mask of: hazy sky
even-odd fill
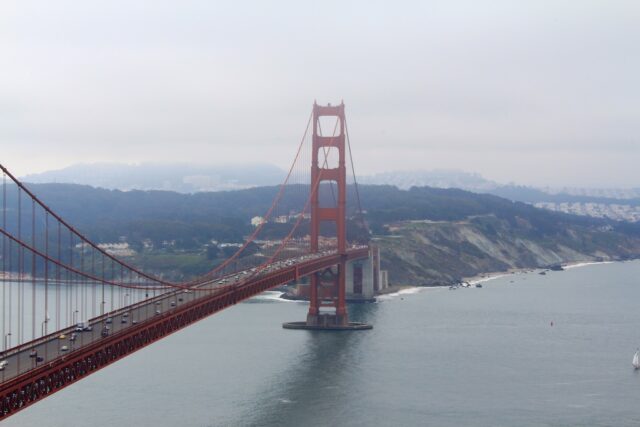
[[[363,173],[400,169],[454,168],[478,172],[496,181],[543,185],[602,186],[640,186],[640,1],[533,0],[529,1],[321,1],[62,1],[0,0],[0,162],[19,174],[42,171],[80,162],[111,161],[193,161],[210,163],[267,161],[286,168],[301,136],[313,102],[346,102],[357,171]]]

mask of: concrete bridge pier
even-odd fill
[[[374,302],[376,293],[384,289],[387,281],[383,279],[380,267],[379,249],[371,245],[368,258],[344,262],[344,275],[341,274],[341,266],[335,271],[329,268],[322,273],[316,273],[315,278],[309,287],[317,286],[316,297],[319,301],[336,301],[340,286],[344,286],[346,301],[351,303]],[[288,322],[282,325],[286,329],[340,330],[353,330],[372,329],[371,325],[354,322],[349,322],[346,312],[342,316],[335,311],[310,310],[306,322]]]
[[[347,262],[346,269],[346,290],[347,302],[353,303],[364,302],[374,302],[376,294],[381,291],[386,283],[386,281],[381,280],[380,259],[379,248],[371,245],[370,250],[369,258],[361,260],[356,260]]]

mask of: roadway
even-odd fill
[[[272,263],[258,273],[256,268],[247,269],[205,282],[187,290],[173,290],[121,309],[89,320],[90,330],[75,333],[75,325],[61,330],[35,341],[30,345],[24,345],[7,350],[2,360],[7,362],[6,367],[0,373],[0,384],[13,379],[35,368],[75,353],[79,350],[104,338],[101,333],[107,328],[109,336],[124,331],[133,326],[150,321],[156,316],[173,312],[178,308],[218,291],[214,288],[226,288],[243,282],[247,279],[258,278],[278,270],[294,266],[330,255],[336,251],[324,251],[316,254],[308,254]],[[34,349],[37,357],[29,357]],[[75,334],[75,340],[70,339]]]

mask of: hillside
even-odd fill
[[[359,192],[369,226],[382,248],[384,268],[390,269],[390,282],[421,284],[446,283],[481,272],[498,271],[513,267],[536,267],[558,262],[599,259],[615,259],[640,256],[640,225],[553,212],[490,195],[473,193],[461,190],[423,187],[401,190],[392,186],[362,185]],[[193,253],[197,260],[184,258],[180,265],[192,267],[171,267],[182,275],[188,276],[207,269],[210,264],[205,246],[213,239],[222,242],[240,242],[251,230],[250,219],[267,211],[279,187],[262,187],[233,191],[186,194],[164,191],[125,191],[98,189],[87,186],[63,184],[29,184],[30,188],[57,212],[97,242],[114,242],[124,238],[139,252],[143,251],[143,241],[150,241],[155,249],[165,246],[164,242],[172,241],[173,254]],[[304,189],[292,187],[282,201],[281,210],[287,212],[303,206],[306,199]],[[146,250],[135,258],[143,267],[159,268],[168,265],[166,251],[161,254]],[[281,238],[287,228],[277,224],[269,224],[267,231],[270,238]],[[347,212],[351,216],[356,213],[356,195],[353,187],[349,187]],[[358,229],[352,219],[348,226],[352,239],[366,238],[363,229]],[[8,187],[9,210],[16,199],[15,188]],[[163,255],[165,261],[159,262],[155,255]],[[10,214],[8,227],[14,218]],[[331,192],[324,191],[326,198]]]
[[[452,222],[445,221],[437,222],[422,221],[395,223],[390,228],[394,234],[374,239],[382,249],[382,268],[389,270],[390,283],[398,285],[424,285],[428,286],[450,284],[482,273],[507,271],[516,268],[539,268],[561,263],[584,261],[622,260],[640,256],[640,238],[611,230],[607,227],[591,228],[578,225],[568,225],[562,230],[549,235],[536,232],[529,221],[521,217],[514,224],[491,214]]]
[[[252,188],[243,190],[184,194],[168,191],[110,190],[70,184],[29,184],[32,190],[56,211],[97,240],[112,241],[122,235],[133,237],[134,228],[155,224],[154,231],[162,239],[172,238],[178,228],[180,233],[205,234],[224,239],[239,239],[250,230],[250,219],[267,211],[278,190],[277,186]],[[442,189],[426,187],[414,187],[408,190],[401,190],[393,186],[361,185],[359,193],[367,220],[376,234],[385,234],[384,225],[396,221],[410,220],[459,221],[471,216],[492,214],[513,223],[517,217],[524,217],[532,223],[532,232],[545,234],[557,232],[567,224],[576,224],[589,227],[607,224],[614,228],[627,227],[623,223],[546,211],[521,202],[514,202],[495,196],[454,189]],[[279,206],[282,211],[296,211],[306,203],[305,186],[289,186]],[[356,195],[353,186],[348,186],[348,216],[357,213]],[[8,187],[9,208],[15,201],[15,188]],[[327,200],[331,197],[329,191],[321,191]],[[640,230],[640,226],[630,228]]]

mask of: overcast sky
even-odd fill
[[[293,156],[314,100],[336,103],[344,98],[358,173],[413,169],[459,169],[478,172],[497,181],[538,185],[620,187],[640,186],[640,1],[533,0],[529,1],[300,1],[63,1],[0,0],[0,162],[20,175],[62,167],[79,162],[116,161],[270,162],[285,168]]]

